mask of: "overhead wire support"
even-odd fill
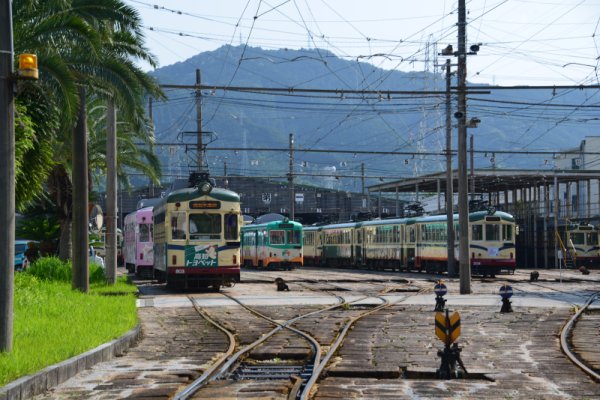
[[[399,151],[356,150],[322,149],[312,149],[294,148],[294,152],[315,153],[334,153],[345,154],[368,155],[407,155],[411,156],[417,154],[436,156],[444,156],[449,153],[444,150],[433,152]],[[600,155],[600,152],[592,152],[576,150],[521,150],[473,149],[473,154],[487,154],[492,153],[499,154],[522,155],[567,155],[571,154],[576,155]],[[244,147],[242,147],[211,147],[210,151],[261,151],[284,152],[288,152],[289,148]],[[164,142],[160,143],[155,143],[152,145],[156,147],[165,146],[195,146],[194,144],[177,142]],[[451,150],[449,154],[456,155],[457,150]]]
[[[525,85],[503,86],[495,86],[465,86],[465,90],[468,92],[477,89],[484,89],[489,91],[496,90],[566,90],[581,89],[579,90],[588,89],[600,89],[600,85],[547,85],[533,86]],[[459,90],[459,87],[450,87],[454,90]]]
[[[445,96],[447,91],[418,91],[396,90],[364,90],[342,89],[329,89],[307,88],[281,87],[255,87],[233,86],[197,85],[161,84],[160,88],[171,89],[211,90],[217,90],[243,92],[250,92],[295,93],[320,93],[335,94],[341,96],[348,94],[369,94],[386,96],[397,95],[428,95]],[[478,88],[472,88],[474,89],[466,94],[490,94],[490,90]],[[455,89],[453,93],[459,93]]]

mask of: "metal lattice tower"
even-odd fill
[[[432,110],[430,104],[425,101],[421,108],[421,113],[422,117],[420,122],[416,148],[416,158],[413,164],[413,175],[417,176],[425,172],[432,172],[436,170],[431,162],[426,162],[425,157],[419,153],[433,150],[442,152],[443,147],[442,134],[443,127],[441,114],[439,105]],[[425,46],[424,56],[424,74],[423,91],[432,91],[437,90],[438,85],[439,75],[434,72],[438,62],[437,55],[437,45],[430,34]],[[443,164],[444,160],[438,158],[437,163],[437,170],[442,170],[446,167]]]

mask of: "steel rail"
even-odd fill
[[[379,296],[373,296],[382,300],[383,304],[350,319],[346,324],[336,340],[330,347],[326,355],[321,361],[319,368],[314,369],[311,377],[305,386],[298,399],[305,400],[309,399],[310,393],[313,387],[331,358],[335,353],[345,338],[350,327],[358,320],[383,309],[399,303],[414,295],[407,295],[406,297],[398,302],[391,303],[383,297]],[[427,291],[427,289],[422,289],[417,294]]]
[[[185,400],[191,398],[197,391],[210,382],[223,377],[228,372],[232,365],[238,361],[240,357],[260,344],[276,333],[285,328],[291,330],[304,337],[305,333],[289,326],[287,326],[303,318],[319,313],[343,306],[345,304],[350,304],[347,302],[339,303],[331,306],[298,316],[283,323],[275,321],[251,309],[236,299],[222,292],[221,294],[231,299],[250,311],[268,320],[277,326],[277,327],[250,344],[241,349],[231,356],[231,353],[215,362],[204,374],[175,395],[174,400]],[[320,346],[317,342],[318,348],[315,352],[315,367],[318,366],[321,356]],[[215,323],[218,328],[229,333],[226,329],[221,327]],[[364,298],[352,301],[354,302],[364,300]],[[196,308],[197,303],[193,302]],[[202,313],[203,318],[206,314]],[[229,358],[226,362],[227,356]]]
[[[334,308],[338,307],[342,304],[337,304],[326,308],[317,310],[294,318],[282,323],[276,321],[244,304],[237,299],[224,293],[221,294],[231,299],[250,312],[278,326],[268,334],[238,351],[223,367],[219,373],[220,376],[226,373],[233,363],[237,361],[237,359],[257,345],[265,341],[269,337],[280,330],[285,328],[303,337],[310,342],[315,354],[313,364],[315,368],[318,366],[321,354],[320,344],[311,336],[299,330],[289,326],[299,319],[309,316]]]
[[[197,312],[208,322],[226,334],[229,340],[229,347],[227,351],[203,373],[200,377],[195,380],[183,390],[177,393],[173,398],[175,400],[187,399],[202,385],[214,375],[218,367],[232,354],[235,349],[235,337],[229,331],[213,320],[204,312],[202,311],[193,297],[188,296]]]
[[[307,400],[314,385],[321,374],[324,368],[335,353],[346,336],[349,329],[356,321],[382,309],[390,306],[395,303],[391,303],[386,299],[379,296],[374,297],[379,298],[383,301],[383,304],[350,319],[346,324],[334,343],[330,346],[329,350],[321,361],[320,365],[314,368],[311,378],[308,381],[299,397],[302,400]]]
[[[597,299],[600,294],[600,292],[596,292],[590,296],[586,302],[573,316],[564,326],[561,332],[560,339],[561,349],[570,360],[578,367],[588,375],[596,382],[600,382],[600,374],[599,374],[588,366],[574,354],[569,345],[568,340],[576,321],[587,308]]]

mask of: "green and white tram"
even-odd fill
[[[398,269],[437,272],[446,271],[448,262],[447,235],[447,219],[445,215],[357,222],[327,225],[305,228],[304,248],[307,264],[335,267],[340,266],[364,267],[378,269]],[[503,271],[514,272],[516,265],[515,244],[517,229],[514,218],[505,212],[490,210],[469,213],[469,258],[473,274],[493,276]],[[455,240],[454,257],[458,261],[458,214],[453,217]]]
[[[154,226],[154,276],[161,282],[165,282],[169,285],[180,285],[186,288],[211,286],[215,290],[219,290],[220,286],[227,286],[240,281],[240,228],[242,224],[239,195],[232,191],[220,188],[215,188],[207,181],[202,181],[195,187],[170,192],[153,210]]]
[[[274,221],[262,224],[251,224],[247,225],[242,228],[242,265],[250,267],[281,268],[291,269],[303,266],[303,238],[302,225],[294,221],[289,221],[287,218],[281,221]]]

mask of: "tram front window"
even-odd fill
[[[598,245],[598,234],[597,232],[593,232],[591,233],[587,233],[587,245]]]
[[[500,239],[500,225],[496,224],[486,224],[486,240],[489,241],[499,241]]]
[[[570,233],[570,237],[573,244],[574,245],[581,245],[585,244],[584,241],[584,233]]]
[[[270,238],[270,244],[273,245],[281,245],[285,244],[285,232],[282,230],[273,230],[275,231],[270,231],[269,240]]]
[[[198,240],[221,239],[221,214],[189,214],[189,228],[190,240]]]
[[[139,241],[143,243],[150,242],[152,241],[153,233],[152,235],[153,225],[149,224],[140,224],[139,227]]]
[[[471,239],[474,241],[479,241],[483,240],[483,229],[482,225],[474,224],[472,226],[472,235]]]
[[[287,243],[290,244],[300,244],[301,242],[301,231],[297,230],[290,230],[292,231],[287,231]]]

